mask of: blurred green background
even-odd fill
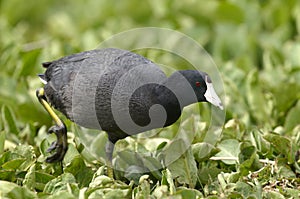
[[[35,96],[35,90],[42,86],[36,74],[43,73],[41,63],[62,57],[73,53],[96,48],[100,42],[119,32],[141,27],[158,27],[167,28],[182,32],[192,38],[204,47],[211,55],[219,69],[223,80],[226,94],[224,101],[226,108],[226,122],[232,129],[226,135],[233,139],[236,134],[238,140],[242,139],[241,130],[261,129],[265,132],[274,132],[297,142],[300,129],[300,36],[300,2],[296,0],[213,0],[209,1],[199,0],[191,0],[173,1],[169,0],[125,1],[116,0],[106,1],[81,0],[75,1],[66,0],[38,1],[0,0],[0,106],[1,110],[0,123],[0,133],[5,132],[6,144],[27,143],[31,145],[36,145],[35,137],[41,127],[45,125],[49,127],[52,123],[51,119],[39,104]],[[0,143],[0,152],[4,150],[4,142]],[[153,56],[148,58],[155,61],[157,57]]]
[[[177,2],[156,0],[150,1],[92,1],[82,0],[75,3],[71,1],[29,1],[25,3],[15,0],[11,1],[1,1],[0,24],[1,29],[0,42],[1,55],[0,62],[2,69],[0,73],[0,105],[9,109],[16,116],[17,126],[21,127],[30,122],[49,123],[49,119],[37,104],[34,94],[35,89],[40,86],[36,74],[44,72],[40,64],[72,53],[96,48],[100,42],[117,33],[134,28],[148,26],[168,28],[179,31],[191,37],[201,44],[212,56],[220,70],[225,84],[226,94],[227,118],[240,118],[248,125],[263,125],[272,128],[279,126],[284,126],[285,130],[291,130],[299,122],[292,116],[299,112],[297,101],[299,97],[299,73],[300,59],[299,32],[300,8],[297,0],[283,1],[276,0],[272,1],[199,1],[189,0]]]

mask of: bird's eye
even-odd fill
[[[196,84],[196,87],[200,87],[201,85],[201,83],[199,82],[194,83]]]

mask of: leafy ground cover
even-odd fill
[[[300,198],[300,190],[298,153],[300,138],[300,80],[300,3],[295,0],[281,1],[277,0],[251,1],[164,1],[69,1],[28,1],[22,3],[16,0],[0,1],[0,63],[1,67],[0,74],[0,196],[4,198],[176,198]],[[99,43],[114,34],[133,28],[150,26],[174,29],[188,35],[204,47],[211,55],[218,67],[224,84],[223,100],[226,107],[226,115],[221,136],[215,136],[219,132],[208,133],[210,118],[210,107],[206,104],[193,105],[186,108],[181,120],[172,126],[162,130],[147,140],[141,135],[125,139],[117,143],[114,163],[118,166],[114,179],[107,177],[104,161],[104,146],[107,139],[105,133],[81,128],[67,121],[70,148],[63,163],[63,167],[59,164],[48,164],[44,162],[49,144],[55,138],[46,133],[52,122],[35,97],[35,89],[42,86],[36,74],[42,73],[41,63],[73,53],[96,48]],[[146,54],[149,59],[184,68],[188,67],[183,61],[156,53]],[[185,139],[189,140],[190,144],[181,156],[165,165],[166,158],[172,159],[173,152],[185,146]],[[201,115],[194,111],[199,108]]]

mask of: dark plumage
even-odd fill
[[[206,73],[194,70],[177,71],[167,78],[157,65],[145,58],[137,54],[125,50],[108,48],[104,49],[88,51],[64,57],[55,61],[43,63],[43,66],[47,69],[44,75],[39,76],[46,83],[44,87],[44,96],[47,101],[71,120],[84,127],[105,130],[108,134],[109,140],[113,143],[129,135],[140,133],[147,130],[171,125],[180,117],[183,107],[192,103],[208,101],[222,109],[223,108],[220,100],[213,89],[211,81],[209,77]],[[112,152],[108,151],[110,157]],[[107,149],[111,150],[112,146]]]

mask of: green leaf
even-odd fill
[[[157,188],[154,190],[152,195],[156,198],[166,198],[168,195],[168,186],[164,185],[160,185],[162,186],[155,187]]]
[[[128,180],[133,181],[137,184],[138,184],[140,178],[143,174],[148,173],[148,170],[146,168],[136,165],[130,165],[126,170],[124,175]]]
[[[281,194],[277,192],[273,191],[268,191],[270,192],[267,192],[263,194],[265,198],[270,199],[285,199],[285,197]]]
[[[157,150],[158,152],[164,148],[167,144],[167,142],[163,142],[161,143],[157,146],[156,152]]]
[[[243,196],[243,198],[247,198],[251,196],[256,190],[252,188],[249,184],[242,182],[237,182],[235,186],[235,190]]]
[[[56,198],[61,199],[77,199],[77,197],[76,197],[72,194],[67,191],[64,190],[64,191],[57,192],[52,195],[48,196],[47,199],[49,198],[50,199],[58,199]]]
[[[122,169],[126,170],[127,166],[134,165],[143,166],[140,158],[139,157],[140,155],[138,153],[127,150],[122,151],[118,152],[118,156],[117,156],[115,161],[116,161],[115,165],[117,168],[118,169]]]
[[[78,189],[77,186],[75,177],[71,174],[69,173],[65,173],[60,176],[48,182],[45,187],[44,190],[45,193],[52,194],[65,190],[69,190],[69,186],[72,184],[76,186],[71,188],[73,189]],[[74,191],[76,190],[72,190]]]
[[[105,187],[111,185],[113,182],[114,181],[110,178],[104,175],[100,175],[100,176],[95,177],[90,184],[89,187],[93,188],[96,187],[94,188],[101,187]]]
[[[183,198],[193,199],[202,198],[204,197],[202,193],[199,191],[195,189],[191,189],[184,187],[179,187],[178,189],[177,187],[176,195],[180,195]]]
[[[197,143],[192,145],[192,151],[195,158],[197,162],[200,162],[208,159],[213,156],[220,151],[218,149],[212,145],[204,142],[205,143]]]
[[[8,107],[4,105],[1,109],[1,113],[2,119],[4,123],[4,127],[7,133],[8,132],[18,135],[17,134],[19,133],[18,127],[17,129],[16,119],[14,114],[12,110]]]
[[[6,136],[5,133],[6,135],[5,131],[0,131],[0,156],[4,151],[4,149]]]
[[[228,139],[235,139],[240,140],[242,139],[245,132],[245,126],[240,120],[236,119],[232,119],[228,121],[224,126],[225,127],[222,132],[222,138],[223,140]]]
[[[169,189],[170,194],[172,195],[174,194],[176,190],[173,179],[171,172],[170,173],[169,169],[166,169],[162,171],[162,176],[161,185],[167,185]]]
[[[250,138],[251,142],[261,154],[265,155],[271,152],[270,149],[270,143],[266,140],[263,138],[263,134],[258,130],[257,129],[253,129],[250,133]]]
[[[240,23],[242,22],[244,17],[244,13],[237,5],[227,2],[220,2],[215,14],[216,14],[216,19],[219,21],[224,21],[236,23]]]
[[[68,144],[68,150],[64,158],[64,162],[67,164],[71,163],[71,161],[72,161],[79,156],[80,156],[78,151],[77,150],[74,146],[73,144]]]
[[[246,84],[246,95],[250,109],[251,113],[251,115],[258,123],[262,124],[265,122],[266,124],[270,124],[270,119],[273,119],[269,117],[268,116],[268,109],[267,111],[268,106],[267,101],[264,95],[263,94],[263,88],[264,87],[260,86],[260,82],[259,77],[260,79],[259,72],[255,69],[254,69],[247,75]]]
[[[2,165],[2,168],[9,170],[11,169],[14,170],[18,169],[26,160],[25,158],[17,158],[19,159],[15,159],[8,161]]]
[[[19,186],[13,183],[5,181],[0,181],[0,189],[1,197],[8,198],[38,198],[36,194],[35,194],[31,191],[23,187],[19,187]]]
[[[15,171],[13,170],[0,170],[0,179],[2,180],[11,181],[9,182],[14,182],[16,178],[15,173]]]
[[[168,166],[168,165],[177,160],[188,150],[189,146],[184,140],[180,139],[175,139],[166,146],[164,150],[160,153],[159,153],[158,157],[164,162],[164,165]]]
[[[182,153],[183,149],[186,147],[182,140],[179,139],[174,141],[170,146],[169,144],[168,150],[171,150],[167,153],[169,156],[173,156],[172,155],[171,151],[173,150],[173,154],[177,155],[174,157],[170,157],[166,156],[166,163],[173,162],[169,165],[167,165],[168,168],[172,174],[173,177],[177,179],[179,183],[184,184],[189,184],[189,186],[193,188],[197,179],[197,168],[196,164],[191,148],[190,148],[184,152],[181,156],[177,157],[179,153]],[[174,158],[176,157],[177,159]]]
[[[286,131],[290,131],[296,126],[299,124],[300,124],[300,118],[299,120],[300,110],[300,101],[298,101],[296,105],[292,108],[291,109],[288,113],[285,119],[285,123],[284,126],[286,130]]]
[[[39,191],[43,191],[45,186],[50,180],[54,179],[54,176],[50,175],[50,174],[39,171],[36,171],[35,174],[35,189]]]
[[[36,74],[38,71],[36,66],[37,60],[41,52],[41,49],[34,49],[21,55],[23,60],[23,65],[22,69],[18,74],[18,75],[23,76],[28,76],[33,73],[33,70]],[[16,79],[20,78],[18,77],[15,75],[14,75]]]
[[[222,171],[223,170],[212,166],[209,167],[205,167],[201,168],[200,169],[198,174],[200,182],[204,184],[208,184],[211,183],[216,180],[216,178]]]
[[[233,139],[222,140],[217,146],[218,149],[220,149],[220,152],[215,155],[215,157],[219,157],[225,164],[236,164],[236,163],[238,159],[238,155],[240,151],[239,143],[237,140]],[[225,159],[222,159],[223,158]]]
[[[32,190],[34,189],[36,185],[35,182],[36,177],[35,174],[35,165],[34,165],[32,166],[31,166],[29,170],[25,176],[25,177],[23,181],[24,186],[29,189]]]
[[[264,136],[264,138],[270,142],[275,149],[278,154],[281,154],[285,156],[286,157],[289,164],[293,163],[295,161],[296,147],[291,140],[286,137],[274,133],[270,133]]]
[[[105,161],[106,157],[105,150],[105,146],[107,142],[107,136],[105,132],[101,132],[95,135],[95,132],[90,134],[90,139],[93,139],[89,142],[90,141],[83,142],[83,143],[87,149],[92,155],[98,159],[100,159],[100,157],[105,157],[103,158]]]
[[[158,161],[158,159],[151,156],[144,155],[142,160],[143,162],[144,167],[147,168],[156,179],[159,180],[161,179],[162,175],[160,171],[163,167],[161,163],[161,162]]]
[[[135,198],[145,198],[149,197],[151,189],[150,186],[149,180],[149,176],[142,176],[139,181],[139,186],[133,189],[133,194]]]
[[[72,174],[76,179],[78,183],[79,181],[79,187],[83,187],[88,186],[88,185],[92,179],[93,175],[93,174],[92,170],[88,168],[80,155],[76,155],[78,156],[74,156],[71,162],[67,166],[64,171],[64,172],[68,172]]]
[[[244,144],[242,144],[241,147],[241,151],[239,155],[240,171],[242,175],[246,175],[249,174],[249,171],[255,171],[261,168],[262,166],[259,162],[259,158],[257,154],[256,153],[256,148],[253,146],[244,146]]]

